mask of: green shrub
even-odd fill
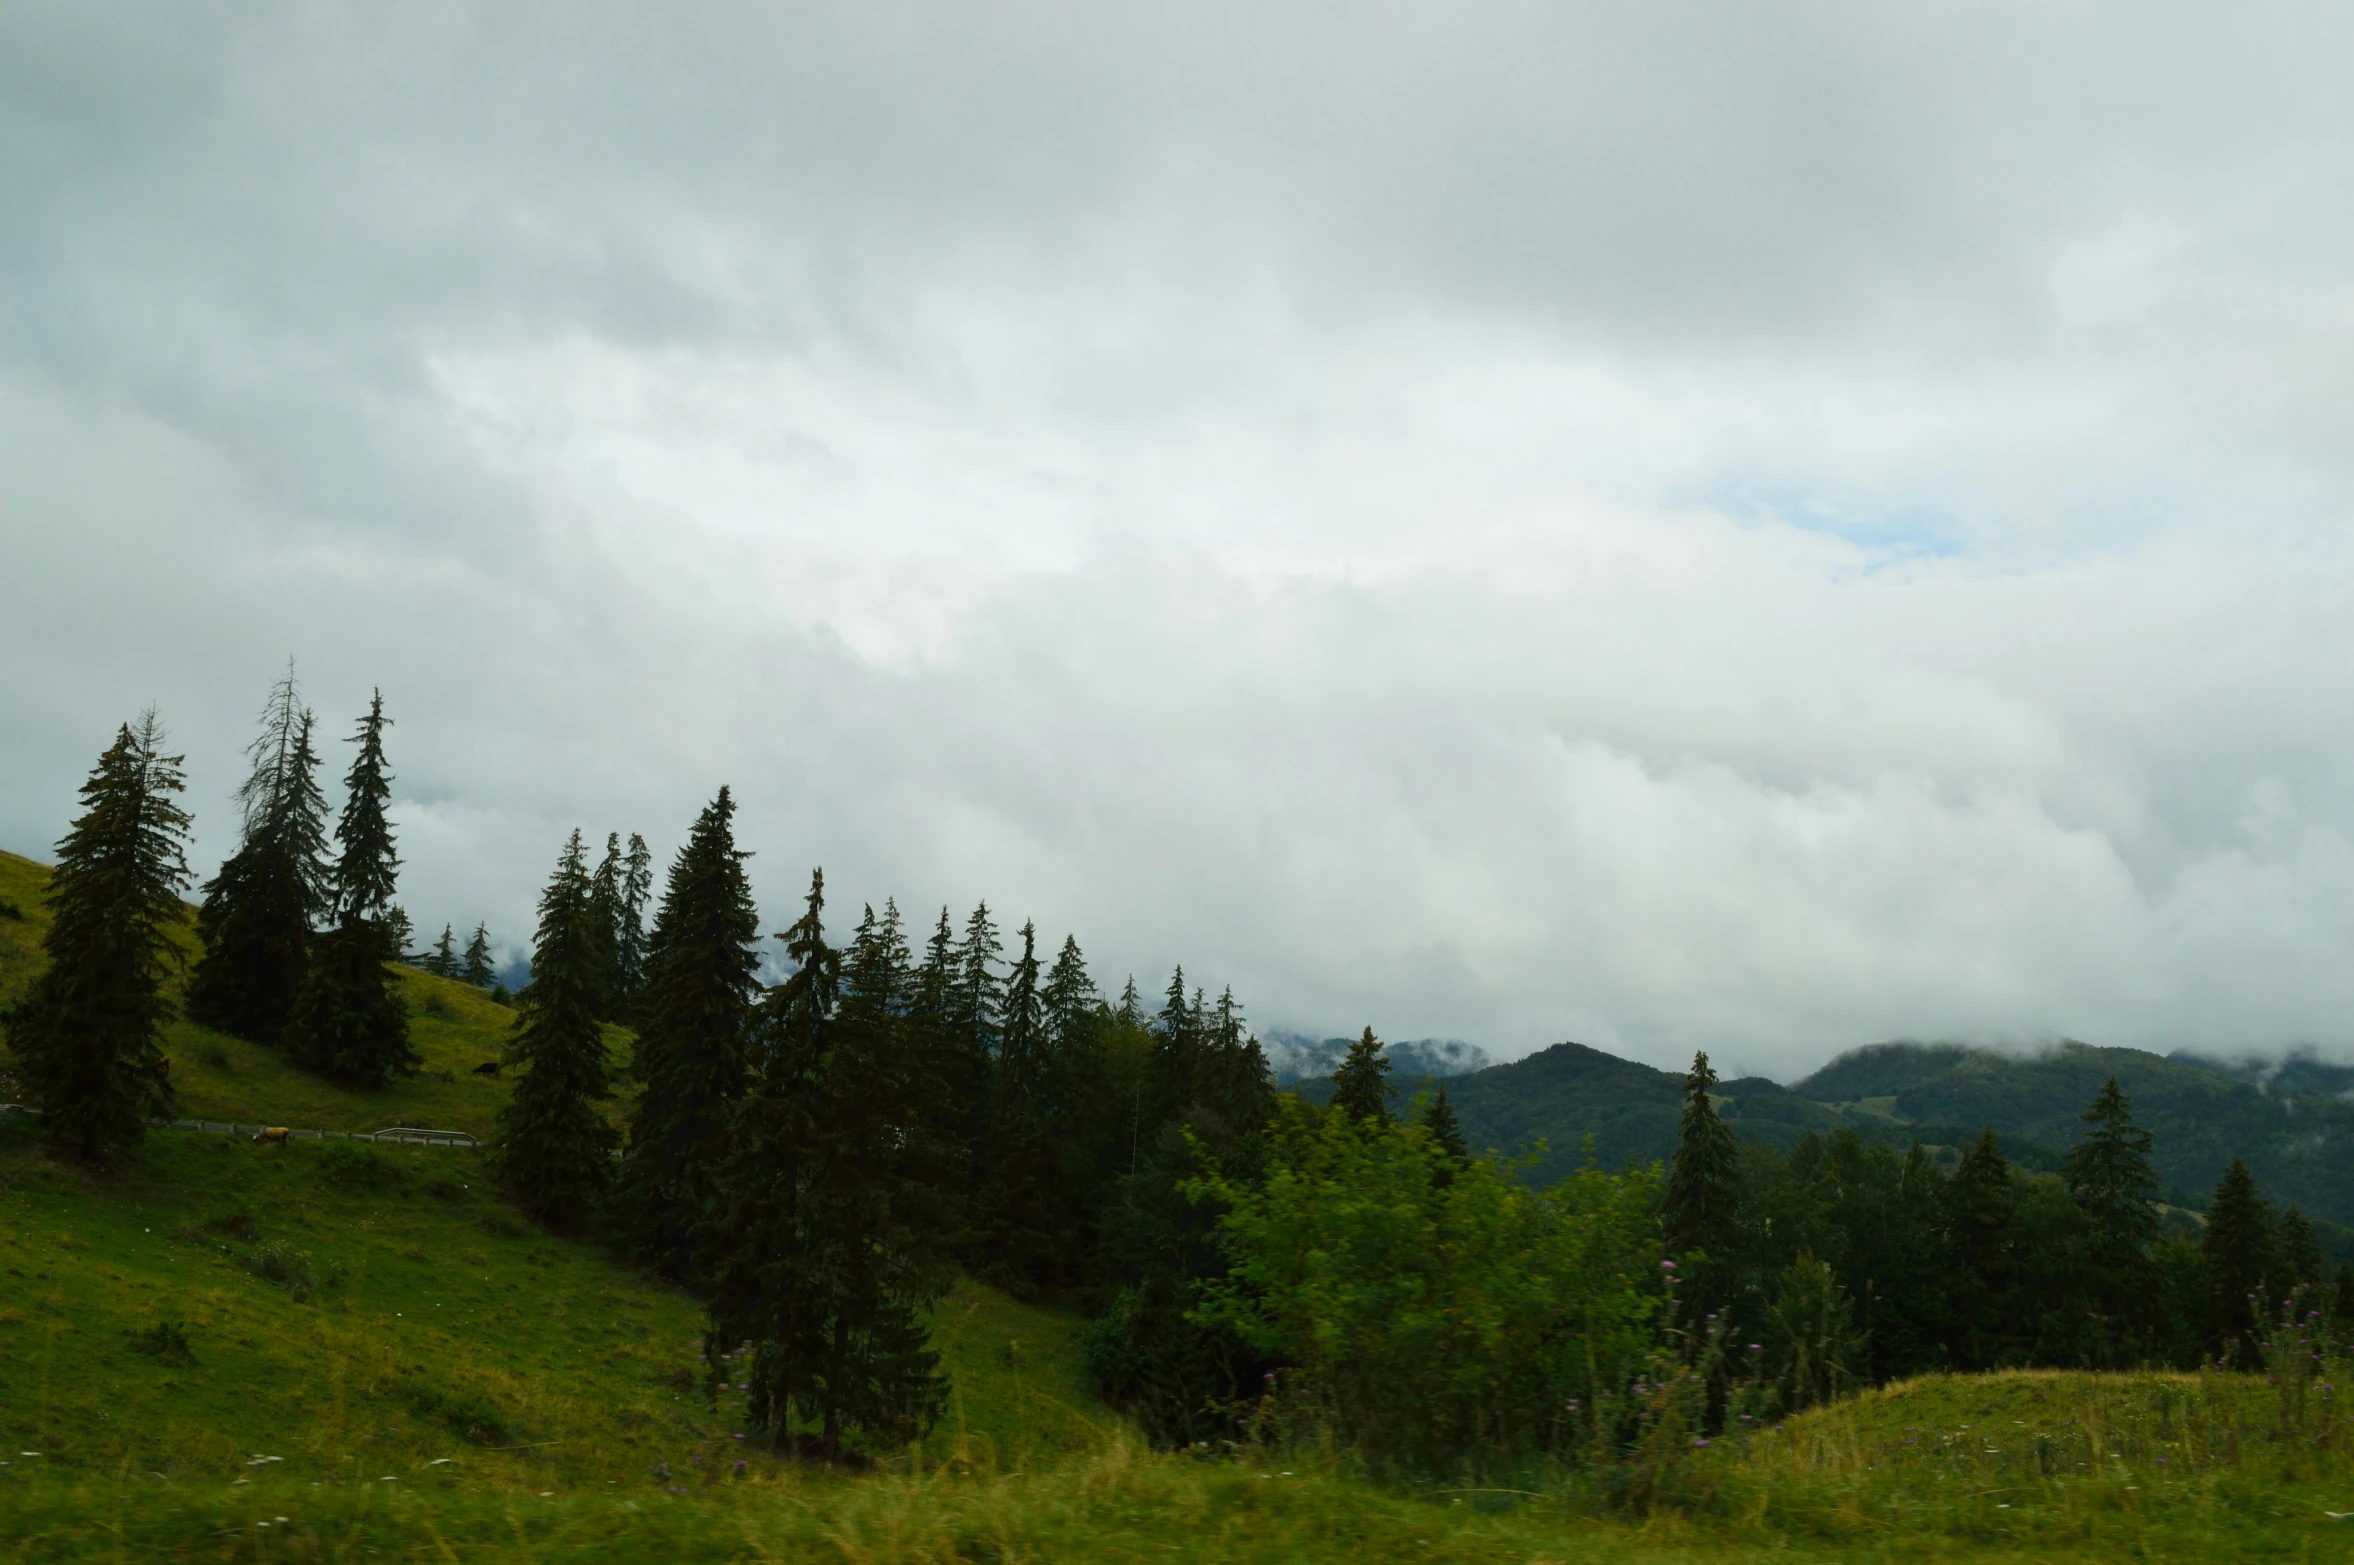
[[[323,1144],[316,1155],[322,1182],[348,1193],[382,1192],[400,1189],[408,1183],[406,1173],[382,1152],[367,1144],[344,1141],[331,1141]]]
[[[194,1054],[198,1062],[207,1068],[225,1074],[234,1074],[234,1065],[225,1049],[217,1043],[207,1043],[198,1047]]]
[[[159,1321],[146,1330],[128,1333],[132,1349],[171,1367],[187,1367],[195,1364],[195,1360],[182,1325],[172,1321]]]
[[[0,920],[23,921],[28,917],[19,905],[9,899],[0,899]]]
[[[298,1300],[308,1299],[318,1289],[318,1279],[309,1256],[275,1241],[264,1241],[245,1260],[246,1268],[259,1278],[284,1287]]]
[[[1344,1113],[1321,1113],[1291,1099],[1272,1129],[1272,1156],[1262,1185],[1207,1179],[1188,1188],[1225,1206],[1218,1236],[1233,1266],[1191,1318],[1228,1328],[1286,1370],[1261,1414],[1292,1426],[1273,1433],[1334,1436],[1382,1467],[1439,1475],[1529,1456],[1571,1457],[1589,1443],[1595,1397],[1637,1374],[1653,1344],[1662,1298],[1655,1226],[1656,1176],[1587,1170],[1548,1190],[1529,1190],[1490,1159],[1460,1165],[1420,1126],[1362,1125]]]
[[[472,1391],[446,1391],[414,1381],[403,1388],[405,1397],[419,1415],[445,1427],[473,1444],[491,1446],[515,1443],[516,1433],[501,1410],[481,1393]]]

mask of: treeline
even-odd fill
[[[894,905],[864,906],[846,930],[829,923],[821,875],[784,939],[788,976],[762,984],[757,918],[725,788],[693,824],[645,927],[652,869],[641,839],[592,868],[580,833],[567,842],[542,896],[531,966],[506,1052],[514,1086],[489,1154],[505,1186],[551,1227],[595,1233],[709,1298],[713,1376],[750,1393],[752,1421],[781,1441],[889,1443],[925,1426],[945,1397],[924,1313],[959,1271],[1026,1295],[1054,1292],[1101,1316],[1091,1355],[1106,1390],[1172,1441],[1224,1428],[1267,1365],[1199,1312],[1203,1285],[1226,1271],[1212,1213],[1188,1193],[1200,1178],[1255,1179],[1277,1097],[1265,1057],[1231,993],[1212,998],[1176,973],[1150,1013],[1132,981],[1104,997],[1073,938],[1047,949],[1028,923],[1008,939],[987,906],[911,931]],[[185,1001],[194,1020],[279,1046],[302,1068],[365,1089],[416,1067],[391,964],[402,955],[381,698],[358,726],[345,806],[330,835],[310,717],[289,678],[275,688],[244,788],[241,845],[207,886]],[[183,770],[152,714],[123,728],[92,774],[49,887],[48,966],[4,1021],[31,1102],[60,1149],[100,1164],[120,1154],[172,1100],[161,1031],[171,1015],[186,868]],[[636,1028],[628,1060],[608,1059],[606,1023]],[[623,1135],[602,1105],[626,1093]],[[454,930],[426,960],[446,966]]]
[[[600,865],[573,832],[542,894],[530,970],[508,1046],[514,1086],[489,1155],[502,1183],[552,1228],[595,1234],[705,1299],[707,1394],[742,1399],[749,1430],[823,1455],[896,1446],[937,1419],[948,1391],[928,1339],[928,1311],[960,1272],[1088,1312],[1087,1365],[1101,1392],[1168,1445],[1287,1431],[1339,1439],[1380,1465],[1438,1473],[1527,1460],[1635,1465],[1865,1384],[1935,1369],[2282,1363],[2354,1321],[2354,1268],[2327,1275],[2313,1228],[2294,1207],[2275,1213],[2235,1162],[2201,1225],[2160,1207],[2149,1136],[2112,1080],[2055,1174],[2020,1169],[1988,1129],[1953,1171],[1841,1130],[1782,1152],[1737,1140],[1717,1112],[1705,1054],[1686,1079],[1676,1152],[1663,1167],[1583,1171],[1549,1188],[1467,1146],[1443,1086],[1401,1113],[1370,1027],[1339,1066],[1327,1108],[1279,1092],[1238,1002],[1172,977],[1151,1011],[1132,981],[1103,994],[1075,938],[1003,931],[988,906],[911,927],[893,901],[831,910],[821,871],[783,934],[783,981],[762,983],[759,922],[726,788],[695,819],[653,905],[650,855],[609,836]],[[361,723],[331,867],[309,730],[289,683],[280,686],[247,790],[244,844],[209,887],[190,999],[270,1033],[309,1067],[365,1083],[405,1065],[387,964],[394,867],[379,700]],[[181,773],[152,716],[124,728],[91,775],[50,887],[49,965],[4,1022],[32,1099],[58,1145],[97,1158],[119,1150],[170,1094],[161,1043],[185,871]],[[609,1057],[607,1023],[635,1027],[628,1059]]]
[[[2354,1324],[2354,1267],[2329,1267],[2313,1225],[2295,1205],[2276,1214],[2237,1158],[2217,1188],[2204,1219],[2163,1209],[2151,1160],[2153,1140],[2112,1078],[2080,1115],[2085,1129],[2054,1174],[2032,1174],[2009,1161],[1989,1127],[1948,1175],[1918,1145],[1903,1153],[1843,1130],[1803,1139],[1788,1155],[1754,1143],[1735,1147],[1708,1095],[1716,1080],[1702,1055],[1686,1083],[1686,1107],[1662,1207],[1663,1242],[1685,1261],[1689,1301],[1792,1344],[1803,1319],[1815,1393],[1939,1369],[1978,1370],[2028,1365],[2105,1368],[2259,1362],[2268,1309],[2291,1297]]]

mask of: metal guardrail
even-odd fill
[[[341,1140],[388,1144],[440,1146],[479,1148],[481,1142],[470,1133],[421,1127],[396,1126],[365,1133],[298,1128],[288,1128],[288,1140]],[[271,1127],[255,1124],[176,1119],[147,1121],[151,1126],[203,1133],[250,1135]]]

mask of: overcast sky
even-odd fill
[[[2354,94],[2345,6],[1456,4],[147,5],[15,0],[0,31],[0,846],[46,858],[114,724],[154,700],[188,754],[203,870],[231,848],[229,799],[264,691],[289,655],[337,739],[384,688],[409,911],[518,939],[566,832],[643,831],[665,866],[700,804],[730,783],[770,928],[821,863],[845,925],[865,898],[1076,932],[1104,980],[1230,982],[1259,1027],[1465,1037],[1506,1058],[1560,1039],[1786,1077],[1891,1035],[2354,1052]]]

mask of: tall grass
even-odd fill
[[[1587,1477],[1529,1486],[1411,1487],[1370,1484],[1330,1452],[1259,1447],[1210,1457],[1154,1454],[1116,1425],[1079,1453],[1015,1462],[994,1441],[971,1434],[860,1475],[714,1460],[604,1478],[552,1462],[536,1475],[504,1452],[374,1470],[332,1460],[245,1468],[247,1481],[172,1481],[125,1468],[108,1475],[40,1474],[21,1458],[0,1481],[0,1556],[27,1561],[229,1559],[607,1560],[916,1562],[1094,1560],[1643,1562],[1755,1559],[2316,1560],[2354,1558],[2354,1528],[2326,1514],[2354,1509],[2344,1430],[2318,1378],[2300,1403],[2280,1381],[2213,1370],[2198,1374],[2099,1375],[2035,1372],[1914,1380],[1806,1414],[1753,1438],[1713,1442],[1676,1467],[1642,1515],[1614,1506]]]

